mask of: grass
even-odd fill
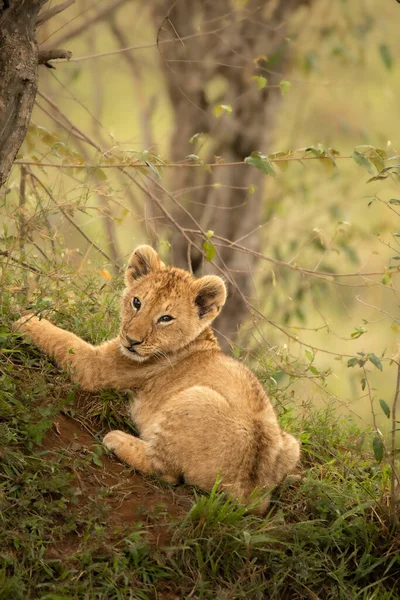
[[[112,427],[135,431],[126,414],[127,396],[110,391],[94,394],[83,393],[21,336],[10,332],[15,300],[10,293],[15,273],[2,290],[0,327],[0,600],[104,600],[193,598],[219,600],[242,598],[384,600],[400,598],[400,535],[390,527],[387,511],[389,472],[362,449],[364,433],[354,425],[335,416],[334,411],[305,411],[300,421],[287,407],[281,393],[278,407],[284,426],[302,438],[302,478],[286,482],[274,495],[269,514],[261,520],[215,491],[207,496],[185,486],[175,488],[136,473],[107,454],[100,445],[102,435]],[[96,343],[112,334],[118,320],[119,283],[109,282],[102,291],[94,279],[80,280],[81,292],[72,293],[67,280],[45,288],[40,276],[36,279],[37,291],[28,299],[35,311],[53,308],[50,318]]]

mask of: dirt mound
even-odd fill
[[[67,465],[74,473],[73,485],[77,488],[78,503],[81,508],[86,504],[95,502],[106,510],[109,528],[122,534],[124,529],[131,530],[136,521],[145,524],[152,543],[156,545],[165,545],[170,540],[170,532],[168,526],[172,521],[183,517],[191,505],[193,499],[185,488],[171,486],[149,477],[145,477],[103,453],[100,457],[95,453],[99,443],[79,421],[60,413],[55,419],[52,427],[47,433],[42,443],[49,461],[62,450]],[[73,532],[58,546],[52,548],[52,556],[69,555],[79,550],[80,536]],[[74,468],[74,460],[78,457],[85,457],[85,470]]]

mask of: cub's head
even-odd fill
[[[223,280],[216,276],[205,276],[197,280],[189,273],[181,269],[165,266],[151,246],[139,246],[130,257],[125,274],[126,287],[122,300],[121,348],[124,355],[138,362],[143,362],[153,357],[162,356],[173,353],[193,341],[217,316],[225,302],[227,293]]]

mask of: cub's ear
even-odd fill
[[[200,319],[213,320],[218,315],[226,301],[227,293],[226,287],[224,281],[218,276],[211,275],[209,276],[205,276],[196,281],[194,285],[195,293],[195,301]]]
[[[125,273],[125,281],[127,285],[134,280],[138,279],[152,272],[159,270],[165,266],[163,262],[160,259],[156,251],[151,247],[147,245],[141,245],[135,249],[130,258]]]

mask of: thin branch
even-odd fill
[[[71,128],[71,131],[76,131],[88,144],[93,145],[93,144],[89,137],[81,130],[71,122],[68,118],[59,108],[44,92],[38,91],[37,94],[42,98],[59,114],[60,114]],[[95,147],[100,151],[100,147],[95,145]],[[79,166],[82,167],[82,165]]]
[[[0,256],[2,256],[7,258],[14,263],[15,263],[35,273],[40,274],[46,274],[36,267],[18,259],[14,258],[8,250],[0,250]]]
[[[364,273],[360,272],[346,273],[332,273],[303,268],[297,265],[294,265],[284,261],[270,257],[234,242],[226,238],[214,234],[212,238],[223,242],[228,247],[250,254],[260,259],[271,263],[277,266],[286,268],[307,275],[316,276],[323,279],[327,279],[347,277],[362,277],[381,276],[384,272],[372,272]],[[185,232],[193,234],[203,236],[203,232],[199,230],[189,229],[185,228]]]
[[[100,21],[109,17],[109,15],[115,11],[121,6],[130,0],[115,0],[112,4],[104,7],[96,12],[91,18],[83,19],[83,21],[73,29],[60,36],[54,43],[56,45],[64,44],[65,42],[78,36],[89,28]],[[89,7],[89,8],[82,12],[80,16],[84,15],[88,11],[93,7]],[[50,36],[48,39],[53,36]]]
[[[228,24],[217,29],[211,31],[199,33],[192,34],[176,39],[161,40],[161,41],[154,43],[146,44],[138,46],[131,46],[112,51],[96,54],[79,57],[72,59],[72,62],[79,62],[85,60],[93,59],[119,54],[130,51],[137,50],[141,50],[158,47],[159,45],[179,43],[192,39],[216,34],[226,29],[232,24]],[[86,30],[86,24],[85,27]]]
[[[53,114],[51,113],[47,110],[39,103],[37,99],[35,101],[35,105],[41,110],[50,118],[61,127],[67,131],[70,136],[73,136],[77,139],[86,142],[85,138],[84,138],[74,131],[73,131],[69,128],[59,119]]]
[[[39,15],[36,21],[36,27],[40,26],[56,15],[62,12],[68,8],[75,3],[75,0],[67,0],[60,4],[46,10]]]
[[[201,233],[205,241],[208,239],[206,233],[202,228],[200,224],[186,208],[169,192],[157,181],[150,177],[149,178],[153,183],[162,193],[166,194],[175,205],[191,220]],[[226,272],[229,272],[229,268],[225,263],[222,257],[217,250],[216,253],[222,265],[226,270]],[[234,278],[232,282],[235,288],[239,291],[237,287]],[[240,290],[240,294],[244,301],[244,297]],[[202,248],[202,255],[205,256],[204,250]],[[215,263],[214,266],[218,266]]]
[[[114,266],[117,272],[120,272],[120,266],[110,257],[103,251],[101,247],[97,245],[67,213],[56,201],[51,191],[37,176],[32,173],[31,175],[39,184],[44,190],[54,204],[73,227],[81,234],[83,238],[101,254],[108,262]]]
[[[26,184],[27,168],[24,166],[22,166],[20,172],[20,178],[19,201],[19,211],[18,228],[18,232],[20,251],[22,255],[24,251],[26,233],[25,218],[24,214],[26,201]]]
[[[159,164],[156,166],[163,168],[200,168],[204,169],[213,168],[239,166],[244,166],[248,167],[249,165],[243,161],[225,162],[221,161],[212,163],[194,162],[184,162]],[[87,165],[88,168],[124,168],[128,167],[135,168],[151,168],[147,163],[139,162],[130,162],[126,161],[121,163],[101,163],[94,165]],[[45,163],[41,162],[17,160],[13,163],[18,164],[67,168],[75,168],[83,165],[78,165],[73,163],[68,164]],[[285,162],[300,162],[312,160],[326,160],[326,157],[309,156],[305,157],[269,158],[269,160],[274,163]],[[342,159],[349,159],[353,157],[344,155],[342,156],[335,156],[335,160]],[[48,101],[50,100],[42,93],[38,93]],[[58,106],[53,106],[59,110]]]
[[[118,264],[118,259],[119,253],[117,239],[115,229],[115,223],[112,217],[112,213],[105,197],[101,190],[99,179],[95,171],[94,176],[96,183],[96,191],[99,203],[103,213],[104,217],[103,223],[108,243],[108,248],[114,264]],[[99,88],[98,83],[101,79],[101,74],[98,63],[94,63],[92,71],[94,98],[94,113],[91,113],[93,130],[96,134],[98,139],[104,144],[102,140],[101,121],[100,122],[103,106],[103,91],[101,87]],[[96,44],[96,37],[93,29],[90,28],[88,34],[88,49],[92,51],[97,49]],[[87,147],[79,142],[78,147],[87,161],[86,153]],[[119,272],[114,270],[115,275]]]
[[[48,111],[36,101],[36,105],[61,127],[79,140],[88,143],[92,146],[94,145],[75,131],[73,129],[74,126],[71,123],[69,127],[53,114]],[[70,97],[74,99],[91,117],[96,120],[96,118],[78,98],[72,93],[70,89],[66,86],[52,73],[53,77],[62,88],[68,93]],[[137,199],[133,193],[130,187],[125,190],[132,206],[132,213],[137,215],[141,214],[142,210],[140,205]],[[122,185],[124,185],[124,176],[121,170],[118,170],[118,177]],[[65,118],[65,114],[59,112]],[[102,126],[104,126],[100,123],[98,124]]]
[[[137,61],[133,54],[128,53],[124,53],[125,60],[131,71],[133,78],[134,87],[141,118],[139,120],[142,136],[142,142],[147,149],[154,147],[151,122],[156,105],[156,97],[152,96],[149,102],[147,102],[145,91],[143,87],[143,80],[139,66]],[[109,24],[111,31],[121,47],[127,46],[129,40],[123,31],[118,25],[116,19],[112,18]],[[150,214],[145,221],[149,224],[148,231],[149,237],[153,245],[157,242],[157,231],[152,222],[152,218],[155,216],[153,203],[149,203]]]

